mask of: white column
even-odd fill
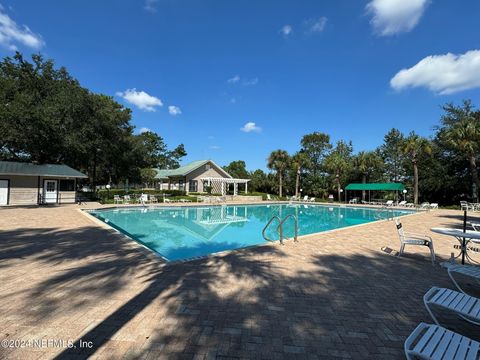
[[[245,194],[249,193],[248,192],[248,182],[245,182]]]
[[[238,184],[236,181],[234,184],[234,195],[237,195],[238,193]]]

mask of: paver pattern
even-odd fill
[[[283,359],[403,359],[403,341],[420,321],[431,322],[422,302],[423,295],[432,285],[453,288],[445,270],[437,264],[448,259],[456,241],[452,238],[432,233],[428,229],[435,226],[461,226],[461,211],[437,210],[403,218],[407,231],[426,233],[433,237],[438,260],[435,266],[431,265],[427,248],[407,247],[405,256],[400,258],[387,254],[382,247],[398,250],[399,242],[393,221],[384,221],[300,238],[298,244],[288,240],[283,247],[277,243],[212,256],[194,261],[169,265],[134,242],[108,229],[79,212],[77,205],[47,208],[0,208],[0,340],[19,340],[58,339],[72,342],[77,348],[68,349],[56,346],[12,348],[0,348],[0,359],[79,359],[83,358],[112,359],[126,358],[137,359]],[[453,329],[478,340],[480,336],[478,328],[441,313],[439,319]],[[80,340],[92,343],[92,348],[80,347]],[[480,294],[472,284],[472,294]],[[473,213],[472,221],[479,221]]]

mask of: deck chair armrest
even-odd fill
[[[431,237],[425,234],[414,233],[408,232],[404,232],[404,236],[409,238],[413,238],[417,239],[433,241]]]

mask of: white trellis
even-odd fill
[[[225,195],[227,191],[227,186],[230,184],[234,184],[234,195],[238,195],[238,184],[245,184],[245,193],[249,192],[248,191],[248,183],[250,179],[223,178],[214,177],[205,177],[200,179],[201,181],[206,182],[208,186],[212,187],[212,193],[220,193],[223,195]]]

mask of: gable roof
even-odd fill
[[[180,167],[176,169],[153,169],[157,172],[156,179],[164,179],[169,177],[180,176],[185,176],[190,173],[208,163],[210,163],[213,165],[229,178],[232,176],[229,174],[214,162],[211,160],[197,160],[199,161],[194,161],[186,165]]]
[[[17,175],[40,176],[53,176],[62,177],[83,178],[87,178],[86,175],[66,165],[56,164],[45,164],[39,165],[39,164],[19,162],[7,161],[0,161],[0,175]]]

